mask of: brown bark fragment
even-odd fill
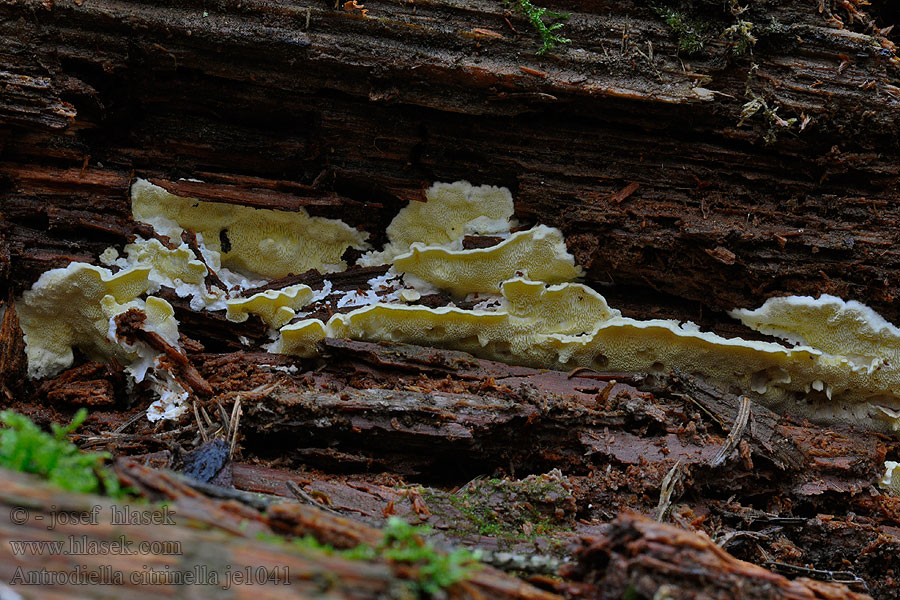
[[[792,581],[756,565],[736,559],[720,548],[707,537],[649,519],[633,513],[626,513],[613,521],[603,536],[584,539],[577,555],[577,563],[569,568],[569,575],[590,585],[587,597],[616,599],[627,597],[652,598],[664,591],[665,595],[675,599],[700,597],[729,600],[735,597],[735,590],[740,590],[740,596],[745,599],[784,598],[794,600],[840,599],[863,600],[871,596],[851,591],[843,585],[800,578]]]
[[[157,351],[163,353],[168,362],[173,366],[176,377],[187,384],[187,388],[198,395],[207,396],[212,395],[213,391],[208,382],[202,377],[186,355],[180,350],[171,345],[158,333],[144,329],[143,324],[146,319],[146,314],[137,309],[131,309],[115,317],[117,337],[129,344],[133,344],[139,341],[144,342]]]
[[[122,384],[123,377],[121,369],[118,365],[90,362],[65,371],[59,375],[44,382],[38,387],[37,392],[49,402],[80,406],[96,407],[113,405],[116,401],[114,383]]]
[[[27,368],[24,339],[15,307],[12,302],[8,302],[0,308],[4,310],[2,320],[0,324],[0,395],[5,404],[14,400],[15,393],[22,390]]]

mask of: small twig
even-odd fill
[[[742,436],[748,422],[751,411],[751,401],[745,396],[741,396],[739,410],[733,426],[723,446],[711,462],[712,467],[720,466],[737,446]]]
[[[201,407],[200,410],[207,424],[210,428],[215,428],[216,426],[215,422],[212,419],[209,415],[205,408],[206,407]]]
[[[306,492],[300,488],[297,484],[289,480],[285,482],[286,486],[297,499],[307,504],[315,506],[321,509],[340,516],[341,513],[318,501]]]
[[[231,422],[228,413],[224,407],[217,398],[216,400],[217,407],[219,411],[220,417],[226,426],[226,430],[230,432],[231,430]]]
[[[127,420],[113,431],[113,433],[117,434],[122,432],[131,425],[139,420],[147,414],[144,412],[139,412]]]
[[[724,548],[730,543],[741,538],[762,539],[766,540],[771,538],[769,535],[763,532],[747,531],[742,530],[738,531],[733,531],[729,532],[720,538],[716,540],[716,543],[719,547]]]
[[[233,425],[233,429],[231,432],[231,440],[229,454],[229,458],[232,458],[234,453],[239,429],[241,413],[242,414],[240,397],[237,396],[229,423]]]
[[[658,504],[656,520],[662,522],[671,505],[671,498],[677,484],[680,480],[681,476],[681,460],[679,460],[669,471],[664,478],[661,486],[660,499]]]
[[[866,582],[854,573],[850,571],[832,571],[819,569],[815,569],[774,561],[766,561],[765,566],[776,572],[781,572],[782,574],[803,575],[812,579],[836,583],[841,583],[851,586],[861,586],[863,589],[868,590]]]
[[[476,476],[472,479],[455,490],[451,492],[452,495],[457,496],[461,495],[465,490],[472,486],[476,483],[486,478],[488,476],[481,474]]]
[[[199,432],[204,442],[204,443],[208,443],[209,439],[205,430],[205,426],[204,426],[199,413],[197,403],[193,401],[192,405]]]

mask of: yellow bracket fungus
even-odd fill
[[[856,301],[846,301],[830,295],[824,295],[819,298],[790,296],[771,298],[756,310],[737,309],[728,313],[752,329],[784,339],[794,344],[808,345],[830,354],[844,356],[872,370],[885,368],[892,369],[900,368],[900,330],[870,308]]]
[[[313,290],[306,285],[300,284],[277,290],[269,290],[244,298],[226,301],[227,310],[226,317],[233,322],[241,322],[246,321],[250,314],[259,315],[263,321],[271,327],[277,329],[289,322],[295,315],[296,310],[307,304],[314,296]]]
[[[342,271],[347,267],[340,257],[350,247],[365,249],[368,234],[356,230],[339,220],[311,217],[303,209],[293,212],[255,208],[222,203],[200,201],[176,196],[144,180],[137,180],[132,187],[132,208],[134,219],[151,224],[159,232],[177,241],[183,229],[191,229],[202,236],[207,247],[220,253],[222,265],[244,272],[258,274],[268,278],[277,278],[314,269],[324,272]]]
[[[900,463],[893,461],[885,461],[885,472],[879,483],[882,488],[890,491],[896,495],[900,496]]]
[[[205,309],[218,310],[224,308],[223,302],[227,291],[216,288],[211,292],[207,288],[205,280],[208,272],[206,265],[197,259],[189,247],[183,243],[174,249],[170,249],[156,239],[147,240],[139,238],[134,242],[123,247],[127,257],[118,258],[118,252],[113,248],[108,248],[101,256],[101,262],[108,265],[115,265],[123,268],[140,267],[150,268],[149,278],[155,285],[154,289],[164,286],[173,288],[179,297],[191,296],[191,307],[195,310]],[[218,267],[218,253],[212,252],[210,257],[213,269]]]
[[[280,336],[269,349],[274,353],[294,355],[307,358],[316,356],[318,352],[315,344],[326,337],[330,337],[327,327],[321,320],[307,319],[280,328]]]
[[[83,263],[72,263],[68,267],[46,271],[16,304],[25,338],[29,376],[37,378],[52,376],[73,364],[73,347],[77,347],[94,359],[102,360],[115,357],[125,362],[134,356],[109,338],[110,320],[116,315],[132,307],[145,309],[145,301],[135,299],[151,287],[150,267],[138,267],[114,273],[107,269]],[[161,315],[159,304],[151,303],[150,309],[156,316]],[[170,326],[177,327],[170,315]]]
[[[506,309],[512,316],[531,318],[543,333],[552,333],[578,334],[591,332],[598,323],[620,316],[620,312],[609,307],[605,298],[593,289],[581,284],[566,283],[547,287],[544,283],[515,278],[503,283],[501,287]]]
[[[392,304],[377,304],[332,317],[326,325],[318,321],[304,321],[303,332],[315,331],[317,336],[343,337],[371,341],[391,341],[426,345],[465,351],[484,358],[544,368],[570,369],[579,366],[611,371],[658,372],[674,368],[701,375],[720,386],[756,392],[771,407],[792,412],[821,421],[854,423],[886,431],[900,430],[900,400],[893,390],[900,388],[900,372],[884,367],[872,370],[850,358],[807,346],[787,347],[777,343],[723,338],[715,334],[699,331],[696,326],[668,320],[638,320],[620,317],[597,292],[577,283],[551,286],[518,278],[502,284],[503,302],[497,311],[465,310],[453,307],[433,308]],[[313,353],[312,343],[295,345],[285,327],[274,351],[294,354],[299,347],[306,357]]]
[[[364,266],[371,266],[389,263],[396,257],[409,251],[412,244],[418,242],[430,246],[445,246],[452,249],[459,249],[461,239],[468,234],[500,234],[509,233],[514,209],[512,196],[507,188],[484,185],[476,187],[465,181],[458,181],[454,183],[435,183],[426,192],[426,202],[411,202],[398,213],[387,228],[389,243],[382,252],[372,252],[364,256],[358,263]]]
[[[413,275],[457,296],[464,296],[470,293],[496,293],[503,282],[519,276],[548,283],[566,282],[581,276],[582,272],[567,249],[562,234],[558,229],[540,225],[529,230],[518,232],[493,247],[467,250],[450,250],[433,246],[429,247],[413,244],[409,253],[397,257],[392,267],[396,272]]]

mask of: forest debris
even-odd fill
[[[641,185],[637,182],[632,181],[622,189],[614,193],[609,199],[612,203],[619,204],[632,195]]]
[[[676,487],[680,482],[682,471],[682,464],[680,459],[667,473],[661,484],[660,497],[656,513],[656,520],[662,522],[671,506],[671,499]]]
[[[214,392],[209,384],[199,373],[186,355],[182,351],[168,343],[161,335],[154,331],[145,328],[146,314],[136,309],[129,309],[115,317],[117,337],[132,345],[138,340],[145,343],[155,350],[162,353],[174,367],[176,371],[189,388],[199,395],[210,396]]]
[[[741,396],[740,401],[740,407],[733,426],[726,439],[726,441],[719,452],[711,462],[711,466],[716,467],[723,463],[737,446],[743,434],[749,418],[751,402],[746,396]]]
[[[603,536],[582,538],[581,547],[576,553],[577,564],[562,567],[565,575],[590,585],[596,596],[606,598],[639,597],[652,598],[664,588],[670,597],[697,597],[730,600],[738,588],[745,600],[765,599],[777,597],[799,600],[832,599],[863,600],[871,597],[853,592],[843,584],[817,582],[801,579],[791,581],[762,567],[739,560],[721,549],[706,536],[652,520],[636,513],[624,512],[612,522],[610,527]]]
[[[8,301],[0,308],[3,312],[0,324],[0,395],[5,403],[12,401],[14,392],[18,391],[21,387],[27,371],[27,361],[25,353],[25,343],[14,303]]]
[[[112,405],[116,402],[115,395],[114,381],[122,382],[123,371],[114,361],[110,363],[89,362],[67,370],[55,377],[45,381],[38,387],[37,392],[49,402],[80,406],[88,406],[95,407]]]
[[[343,9],[348,12],[358,11],[363,17],[367,16],[368,10],[369,9],[365,9],[364,5],[359,4],[356,0],[349,0],[343,3]]]

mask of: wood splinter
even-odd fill
[[[158,352],[162,352],[177,370],[177,374],[196,395],[210,396],[214,393],[212,387],[199,373],[186,356],[178,349],[171,345],[158,333],[144,329],[143,325],[146,319],[146,314],[137,309],[131,309],[115,317],[117,337],[129,344],[133,344],[137,341],[142,341]]]

